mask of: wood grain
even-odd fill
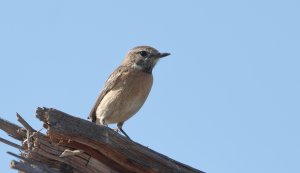
[[[201,171],[179,162],[128,139],[107,127],[97,125],[89,121],[72,116],[58,110],[50,108],[38,108],[36,112],[36,117],[43,122],[43,126],[47,129],[47,135],[36,131],[24,120],[23,125],[26,124],[25,129],[0,118],[0,128],[16,139],[21,141],[22,145],[13,144],[8,142],[8,140],[1,140],[6,143],[23,150],[20,155],[14,155],[21,161],[13,161],[11,167],[18,170],[26,172],[44,171],[45,172],[77,173],[81,172],[94,173],[102,172],[119,173],[129,173],[133,172],[142,173],[203,173]],[[80,153],[64,157],[58,157],[67,149],[72,151],[77,150],[83,150]],[[29,147],[27,143],[30,142],[33,144]],[[19,114],[18,118],[22,117]]]

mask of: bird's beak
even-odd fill
[[[170,53],[159,53],[158,56],[160,58],[165,57],[170,55]]]

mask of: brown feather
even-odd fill
[[[151,89],[153,81],[152,75],[133,68],[129,68],[128,71],[124,72],[116,81],[113,87],[104,96],[96,109],[96,115],[97,123],[104,124],[116,123],[123,122],[130,118],[132,116],[141,108],[145,101]]]
[[[147,46],[139,46],[130,50],[125,57],[121,65],[111,74],[106,82],[104,87],[101,92],[97,100],[90,113],[89,117],[92,121],[103,125],[108,124],[114,123],[118,123],[118,128],[122,129],[122,124],[137,112],[142,106],[147,98],[152,86],[153,80],[152,71],[154,67],[160,58],[170,55],[169,53],[161,53],[154,48]]]
[[[98,97],[96,102],[93,107],[89,115],[89,118],[93,121],[91,122],[96,122],[96,112],[97,108],[99,105],[104,96],[115,86],[119,78],[123,75],[124,75],[124,72],[128,71],[128,67],[124,66],[119,66],[109,77],[106,82],[104,87],[101,91]]]

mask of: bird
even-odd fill
[[[122,128],[125,121],[126,121],[139,111],[145,102],[150,92],[153,82],[153,78],[152,71],[158,61],[162,58],[170,55],[170,53],[161,53],[156,49],[150,46],[138,46],[129,50],[122,62],[120,66],[116,68],[113,72],[108,78],[97,99],[89,115],[89,119],[93,122],[100,125],[104,125],[113,124],[117,123],[117,127],[116,131],[120,132],[128,138],[131,139],[125,132]]]

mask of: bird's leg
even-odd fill
[[[96,124],[98,124],[102,126],[108,127],[107,123],[106,123],[104,118],[99,118],[101,119],[97,119]],[[98,122],[97,123],[97,121],[98,121]]]
[[[129,139],[132,140],[130,138],[125,132],[122,128],[124,122],[120,122],[117,124],[117,128],[118,127],[116,131],[118,132],[119,131]]]

